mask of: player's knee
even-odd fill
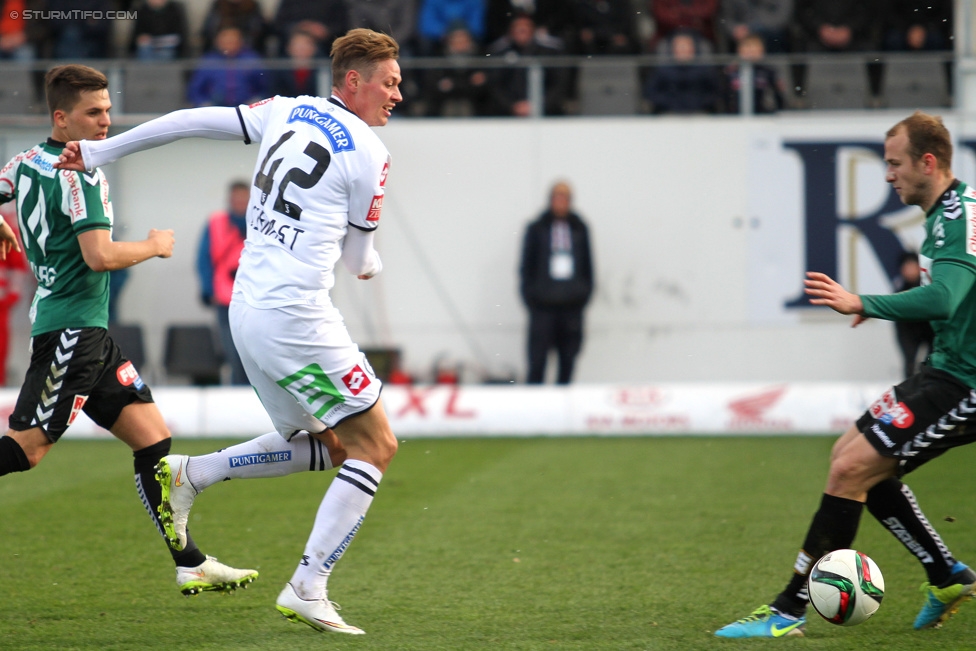
[[[392,431],[387,428],[381,435],[372,437],[373,449],[371,455],[374,460],[374,465],[380,468],[384,471],[392,460],[396,453],[398,448],[398,442]]]
[[[855,459],[840,455],[832,460],[828,476],[827,487],[827,492],[832,495],[854,499],[866,492],[869,487],[869,480],[873,476],[869,467]]]

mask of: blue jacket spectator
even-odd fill
[[[676,32],[669,40],[670,53],[674,64],[661,66],[654,71],[645,85],[645,98],[650,102],[652,112],[656,114],[663,113],[714,113],[718,110],[721,96],[719,71],[713,66],[704,65],[693,63],[698,55],[697,36],[689,32]]]
[[[237,27],[225,27],[218,32],[215,39],[215,49],[202,56],[200,65],[194,73],[188,88],[188,100],[195,106],[235,106],[264,98],[267,94],[267,83],[264,70],[259,65],[260,58],[256,52],[244,46],[243,36]]]
[[[485,0],[423,0],[419,13],[417,30],[419,53],[423,56],[433,56],[437,55],[448,31],[459,23],[464,25],[478,43],[483,43],[485,36],[485,21],[486,9]]]

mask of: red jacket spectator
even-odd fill
[[[657,26],[654,42],[655,47],[658,42],[669,37],[676,30],[687,30],[696,32],[713,45],[716,45],[716,31],[715,26],[719,9],[719,0],[650,0],[651,13]]]

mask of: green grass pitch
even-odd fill
[[[318,504],[333,473],[304,473],[284,478],[220,483],[197,499],[190,528],[201,549],[229,564],[260,569],[260,580],[233,595],[205,594],[186,599],[176,589],[171,561],[134,492],[130,452],[116,441],[62,441],[36,470],[0,478],[0,649],[197,650],[207,649],[518,650],[756,649],[776,646],[807,650],[881,649],[885,651],[972,648],[976,633],[976,603],[966,604],[943,630],[915,632],[910,627],[921,601],[922,568],[866,513],[855,546],[876,559],[888,585],[882,609],[867,623],[850,629],[832,626],[812,614],[805,638],[770,641],[714,639],[711,632],[771,598],[784,584],[822,490],[832,438],[825,437],[588,438],[409,440],[402,443],[364,526],[330,581],[330,597],[341,604],[346,620],[368,631],[363,637],[322,634],[284,620],[274,609],[275,598],[300,556]],[[975,446],[954,451],[908,478],[921,504],[960,560],[976,562]],[[173,451],[198,454],[226,445],[227,441],[176,440]]]

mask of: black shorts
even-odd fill
[[[921,371],[889,390],[858,419],[857,426],[881,455],[899,460],[898,475],[904,475],[953,448],[976,441],[976,392],[946,372],[923,365]]]
[[[100,427],[111,429],[124,407],[137,400],[153,402],[151,391],[103,327],[60,330],[41,334],[31,338],[31,361],[14,410],[9,419],[9,427],[17,432],[40,427],[52,443],[58,440],[75,419],[79,411],[83,411]]]

